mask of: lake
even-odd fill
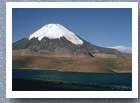
[[[15,91],[56,91],[131,91],[132,89],[132,73],[92,73],[74,72],[68,72],[52,70],[42,70],[24,69],[12,69],[12,90]]]

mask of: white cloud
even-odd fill
[[[109,47],[107,48],[112,48],[117,50],[123,53],[132,53],[132,48],[131,47],[119,46],[115,46],[113,47]]]

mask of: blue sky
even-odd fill
[[[132,47],[132,9],[130,8],[78,8],[66,8],[62,9],[54,8],[50,9],[46,8],[13,8],[12,13],[12,41],[14,42],[28,36],[43,26],[47,24],[54,23],[60,24],[64,26],[85,40],[95,45],[105,47],[119,46],[123,46]]]

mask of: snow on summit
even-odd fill
[[[72,32],[67,29],[63,26],[59,24],[48,24],[44,26],[40,29],[35,32],[29,36],[29,40],[33,38],[38,38],[39,41],[43,39],[45,37],[49,38],[50,39],[59,39],[60,37],[64,37],[68,40],[74,44],[78,45],[82,45],[83,43],[83,41],[79,38]]]

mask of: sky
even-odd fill
[[[130,8],[13,8],[12,11],[12,42],[15,42],[19,40],[28,36],[36,31],[46,24],[52,24],[52,23],[56,24],[60,24],[76,34],[83,39],[91,43],[91,44],[103,47],[124,46],[128,47],[132,47],[132,9]]]

